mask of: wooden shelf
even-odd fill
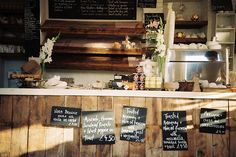
[[[0,23],[0,27],[1,29],[10,30],[14,30],[14,32],[24,32],[24,24],[4,24]]]
[[[26,57],[24,53],[0,53],[0,58],[5,59],[10,59],[13,60],[11,59],[20,60],[26,60]]]
[[[55,43],[54,48],[54,53],[58,53],[75,54],[85,54],[104,55],[116,55],[135,56],[141,56],[142,54],[142,50],[140,42],[138,41],[134,42],[136,43],[136,47],[135,48],[127,49],[115,49],[113,46],[114,42],[116,42],[118,41],[113,39],[108,40],[102,39],[86,39],[68,38],[64,39],[60,39]],[[138,47],[139,45],[139,49]]]
[[[209,21],[175,21],[175,28],[178,29],[192,29],[201,28],[205,26],[207,26],[208,22]]]
[[[8,37],[1,37],[0,39],[0,43],[3,44],[4,44],[11,45],[9,44],[14,45],[23,45],[24,43],[24,39],[20,38]]]
[[[63,34],[79,35],[83,34],[98,35],[108,35],[123,36],[127,35],[130,36],[134,36],[141,35],[145,34],[145,29],[142,22],[93,22],[75,21],[71,21],[51,20],[47,20],[41,27],[41,31],[53,34],[58,34],[56,33],[61,32]]]
[[[89,70],[97,70],[120,71],[135,72],[135,69],[138,64],[143,52],[142,47],[142,36],[146,32],[142,22],[133,21],[131,22],[101,22],[69,21],[51,20],[47,20],[41,27],[41,31],[47,33],[47,37],[55,36],[55,34],[61,33],[59,40],[54,44],[53,62],[47,65],[48,68],[72,69]],[[114,42],[118,42],[121,44],[125,39],[126,34],[130,37],[129,41],[136,43],[135,47],[130,49],[119,48],[119,49],[114,48]]]
[[[174,41],[174,43],[183,43],[187,44],[194,43],[206,43],[207,41],[207,39],[205,38],[176,38],[175,36]]]
[[[102,55],[104,56],[84,55],[80,55],[70,54],[70,57],[66,54],[57,54],[53,53],[52,58],[53,58],[53,62],[49,64],[46,64],[47,68],[62,69],[67,69],[86,70],[101,70],[114,71],[135,72],[135,69],[139,62],[142,56],[138,57],[116,56]]]

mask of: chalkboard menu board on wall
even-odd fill
[[[163,142],[163,150],[186,150],[188,149],[187,134],[186,112],[187,111],[162,111],[162,124]]]
[[[24,45],[25,52],[27,56],[33,56],[37,57],[39,56],[40,46],[40,15],[39,0],[25,0],[24,19],[25,36],[23,37],[25,38]]]
[[[212,10],[217,11],[232,11],[233,10],[232,1],[233,0],[211,0]]]
[[[153,20],[159,21],[161,17],[162,21],[164,21],[164,13],[145,13],[144,16],[145,22],[144,20],[144,24],[146,27],[149,23],[150,25],[150,21],[155,21]]]
[[[125,106],[123,108],[122,119],[122,123],[120,139],[123,140],[131,141],[136,142],[144,142],[145,138],[146,117],[147,109],[145,108],[133,107]]]
[[[138,0],[138,7],[145,8],[156,8],[156,6],[157,0]]]
[[[199,131],[201,132],[217,134],[225,134],[226,126],[226,111],[224,110],[217,109],[201,108],[200,115],[200,126]]]
[[[48,1],[49,11],[49,17],[52,18],[59,18],[76,19],[78,17],[79,13],[79,1],[77,0],[50,0]]]
[[[112,19],[131,20],[135,20],[136,18],[136,1],[126,0],[49,0],[49,18],[55,18],[76,19]]]
[[[51,124],[55,125],[66,126],[79,127],[80,121],[80,117],[81,109],[77,108],[73,108],[57,106],[53,106],[51,112]]]
[[[82,143],[85,144],[113,144],[115,143],[114,124],[114,113],[109,111],[83,111],[82,114],[82,120],[83,118],[82,126],[83,132],[82,139]]]

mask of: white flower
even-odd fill
[[[40,50],[39,59],[40,57],[41,63],[48,63],[52,62],[52,58],[51,57],[53,49],[54,44],[58,38],[60,34],[60,33],[55,37],[54,37],[51,39],[47,39],[47,40],[44,44]]]
[[[161,73],[162,75],[165,66],[166,52],[166,46],[164,42],[164,29],[162,20],[160,17],[160,19],[157,23],[157,21],[150,22],[150,23],[146,28],[146,39],[148,42],[153,41],[155,42],[155,47],[153,48],[151,47],[150,51],[152,52],[152,56],[151,56],[153,61],[157,62],[159,67],[159,73]]]

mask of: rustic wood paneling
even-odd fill
[[[161,105],[161,111],[173,111],[177,110],[178,105],[177,105],[173,99],[163,99]],[[178,157],[178,152],[176,151],[163,151],[162,156],[163,157],[171,157],[169,156],[174,157]],[[162,136],[162,129],[160,130],[161,132],[161,138]]]
[[[0,97],[0,156],[3,157],[9,157],[10,155],[11,148],[11,144],[12,120],[12,96],[7,96],[3,97],[4,96]]]
[[[146,98],[146,102],[145,105],[147,109],[147,113],[146,126],[147,124],[146,131],[146,152],[146,156],[150,156],[161,157],[162,155],[162,144],[161,142],[162,136],[160,128],[161,126],[161,105],[162,99],[160,98]]]
[[[229,101],[229,116],[230,132],[230,157],[236,157],[236,101]]]
[[[0,96],[0,157],[33,156],[38,157],[42,156],[47,157],[52,157],[56,156],[61,157],[89,157],[93,156],[102,157],[163,157],[236,157],[235,144],[236,146],[236,101],[218,100],[206,100],[158,98],[130,97],[109,97],[103,96],[99,97],[93,96]],[[116,143],[111,145],[83,145],[81,138],[81,128],[75,128],[55,126],[50,125],[51,111],[52,106],[58,106],[75,107],[80,108],[84,111],[113,111],[115,116],[115,127]],[[184,110],[187,114],[188,151],[163,151],[162,146],[161,111],[177,111]],[[145,143],[124,141],[120,140],[120,132],[123,106],[128,106],[143,107],[147,108],[146,131]],[[200,108],[208,108],[229,110],[227,118],[227,130],[225,134],[221,134],[200,133],[199,128]]]
[[[12,132],[11,147],[11,151],[10,156],[13,157],[18,157],[18,156],[27,152],[28,142],[27,144],[28,136],[28,128],[29,122],[28,124],[29,114],[29,96],[13,96],[13,106],[12,104],[13,110],[13,120],[12,118],[13,125]]]
[[[53,59],[54,57],[55,62],[50,63],[52,64],[47,64],[47,67],[50,68],[68,69],[85,70],[101,70],[118,71],[135,72],[135,68],[138,64],[140,59],[141,59],[141,53],[139,57],[137,56],[133,56],[129,57],[126,55],[116,55],[118,56],[112,55],[82,55],[70,54],[70,57],[68,54],[64,53],[58,53],[56,54],[52,54]]]
[[[97,111],[98,107],[98,98],[95,96],[85,96],[83,97],[82,98],[82,111]],[[89,157],[96,156],[96,145],[84,145],[83,146],[82,141],[81,139],[80,146],[81,146],[80,149],[80,156],[83,157]],[[81,132],[82,134],[82,131]]]
[[[112,111],[113,107],[113,98],[111,97],[98,97],[98,110],[107,111]],[[96,157],[112,157],[112,145],[97,145],[96,153],[97,153]]]
[[[152,125],[154,126],[148,126],[146,129],[146,148],[145,152],[147,157],[154,157],[152,156],[158,157],[162,157],[162,142],[161,144],[162,140],[161,141],[162,137],[161,131],[159,126]]]
[[[45,129],[44,125],[46,120],[45,107],[45,97],[43,96],[31,96],[29,100],[30,113],[29,118],[29,130],[28,149],[28,156],[31,157],[45,157],[45,149],[46,151],[45,144]]]
[[[57,156],[59,157],[63,157],[64,155],[64,130],[62,127],[50,126],[51,110],[52,106],[64,106],[65,103],[64,96],[46,96],[46,106],[45,110],[46,116],[46,124],[47,124],[45,136],[46,154],[47,157]]]
[[[229,155],[229,149],[230,151],[229,142],[229,131],[226,130],[226,133],[222,135],[212,135],[212,139],[213,153],[213,157],[228,157]],[[216,109],[221,109],[227,111],[228,114],[228,101],[213,101],[210,107]],[[228,115],[227,113],[226,120],[227,118],[226,125],[228,128],[229,126],[229,120]]]
[[[83,34],[104,35],[118,35],[123,36],[127,35],[132,36],[141,35],[145,33],[145,30],[142,22],[138,22],[134,21],[130,22],[122,22],[122,24],[119,22],[100,22],[72,21],[51,20],[48,20],[42,25],[41,30],[44,32],[52,33],[56,33],[60,32],[64,34],[70,34],[75,35],[75,34],[79,35]]]
[[[65,148],[64,156],[67,157],[79,157],[80,155],[80,128],[64,128],[64,136]],[[66,107],[81,108],[81,97],[79,96],[66,96],[65,99],[65,105]],[[80,125],[81,127],[81,124]]]
[[[115,129],[116,142],[113,146],[113,157],[128,157],[129,155],[129,143],[128,141],[120,140],[121,125],[122,115],[123,106],[129,106],[130,104],[130,102],[129,97],[114,97],[113,99],[113,103],[115,114],[115,119],[116,131]]]
[[[141,157],[145,156],[145,141],[144,143],[130,142],[129,149],[130,154],[128,155],[131,157]],[[145,98],[141,97],[130,97],[130,106],[143,107],[145,107]],[[146,139],[145,140],[146,142]]]

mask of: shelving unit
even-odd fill
[[[175,24],[175,32],[184,32],[187,30],[194,29],[201,29],[205,27],[206,25],[207,27],[208,22],[206,21],[176,21]],[[187,44],[194,43],[206,43],[207,39],[206,37],[204,38],[196,37],[198,38],[185,38],[187,37],[181,38],[175,37],[174,42],[175,43],[183,43]],[[184,28],[184,31],[183,30]]]
[[[229,57],[229,70],[231,71],[235,70],[234,57],[235,59],[235,23],[236,25],[235,18],[235,13],[226,12],[228,13],[222,12],[224,13],[216,13],[216,20],[215,35],[217,39],[217,41],[222,45],[222,49],[224,52],[226,48],[229,48],[230,52]]]
[[[55,43],[53,57],[55,61],[46,66],[49,68],[64,68],[87,70],[95,70],[100,69],[104,70],[123,71],[134,72],[136,66],[141,58],[143,52],[142,45],[142,37],[145,32],[142,22],[107,22],[100,22],[72,21],[50,20],[46,20],[41,26],[41,31],[46,34],[46,38],[47,37],[55,36],[59,31],[61,34],[59,40]],[[130,49],[118,48],[114,48],[114,43],[121,42],[125,40],[125,36],[130,36],[130,42],[135,42],[135,47]]]
[[[6,59],[11,59],[9,58],[15,59],[22,58],[24,51],[23,45],[24,43],[24,0],[19,0],[17,1],[13,0],[9,0],[7,1],[1,1],[0,4],[0,19],[1,17],[0,24],[0,57]]]

